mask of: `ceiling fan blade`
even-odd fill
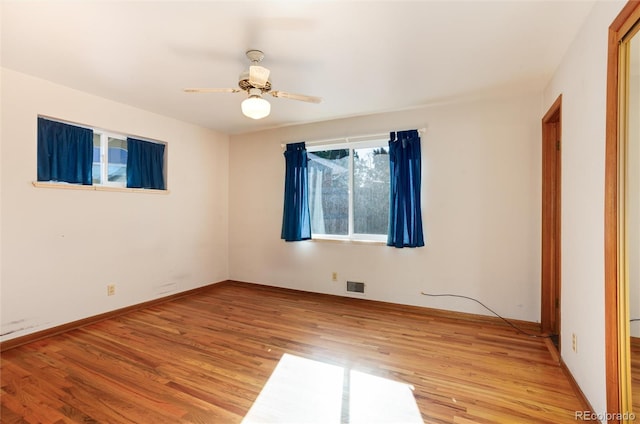
[[[250,84],[257,88],[264,88],[268,81],[270,70],[261,66],[256,65],[252,65],[249,69],[249,80]]]
[[[280,98],[284,98],[302,101],[312,103],[321,103],[322,98],[318,97],[298,94],[284,92],[282,91],[270,91],[269,93],[274,97]]]
[[[186,88],[182,91],[189,93],[234,93],[242,91],[241,89],[237,88]]]

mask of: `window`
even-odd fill
[[[136,139],[120,134],[38,117],[37,178],[39,182],[65,183],[98,186],[166,190],[165,160],[166,144]]]
[[[126,136],[110,134],[96,130],[93,135],[93,161],[92,166],[93,184],[126,187],[127,179],[127,140]]]
[[[387,140],[377,140],[368,142],[350,143],[347,149],[344,144],[337,146],[308,146],[309,203],[312,233],[314,238],[386,241],[387,237],[389,213],[389,161]]]

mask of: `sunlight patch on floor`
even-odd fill
[[[411,386],[365,373],[289,354],[284,354],[243,421],[244,424],[273,423],[320,423],[324,424],[337,423],[424,423],[414,398]]]
[[[384,423],[401,423],[405,424],[424,423],[414,397],[412,386],[373,375],[350,370],[349,423],[353,424]]]

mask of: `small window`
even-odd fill
[[[37,165],[38,181],[71,183],[75,184],[129,188],[139,188],[161,190],[166,190],[166,169],[164,165],[166,156],[166,143],[134,139],[125,135],[88,127],[69,124],[44,118],[38,116]]]
[[[389,215],[389,161],[387,140],[377,140],[364,143],[354,144],[348,148],[341,146],[334,148],[320,146],[308,148],[309,202],[313,238],[344,239],[386,241]]]

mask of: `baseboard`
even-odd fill
[[[545,342],[550,353],[555,362],[557,362],[561,368],[563,372],[567,378],[583,408],[582,411],[588,411],[591,416],[595,416],[595,411],[594,409],[582,391],[580,387],[570,371],[562,359],[558,351],[549,338],[545,338]]]
[[[590,403],[587,398],[582,391],[580,387],[574,378],[572,374],[562,359],[560,359],[560,365],[563,371],[567,377],[583,407],[583,411],[589,411],[591,416],[595,416],[595,410]]]
[[[178,293],[144,302],[126,307],[107,312],[57,326],[11,339],[0,343],[0,353],[25,344],[89,325],[98,322],[126,314],[130,312],[146,308],[170,301],[202,292],[207,291],[218,284],[224,283],[229,280],[213,283],[197,288]]]
[[[262,287],[266,289],[272,289],[310,293],[303,290],[286,288],[257,283],[231,280],[227,280],[145,302],[64,324],[5,341],[0,343],[0,352],[4,351],[38,340],[118,316],[190,295],[209,290],[214,286],[228,284],[243,284]],[[502,319],[492,316],[453,311],[433,308],[409,305],[403,305],[407,310],[438,317],[504,326],[508,325]],[[539,323],[527,321],[509,319],[513,324],[524,331],[540,334],[541,328]],[[398,305],[388,302],[322,293],[310,292],[317,295],[331,297],[351,301],[374,302],[380,304]]]
[[[262,287],[268,289],[287,290],[285,291],[312,293],[321,296],[326,296],[338,299],[346,299],[350,301],[374,302],[378,304],[399,305],[403,306],[408,311],[430,315],[430,316],[460,320],[504,326],[509,326],[503,319],[490,315],[484,315],[426,307],[412,305],[400,304],[360,297],[346,296],[335,294],[322,293],[276,286],[265,284],[246,281],[231,280],[227,283],[236,284],[245,284]],[[541,334],[541,324],[534,322],[515,319],[508,319],[508,321],[515,325],[519,329],[528,333]]]

